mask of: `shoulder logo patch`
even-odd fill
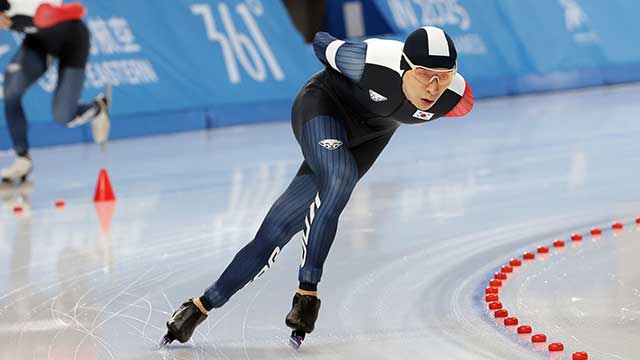
[[[370,97],[372,101],[377,102],[383,102],[388,100],[388,98],[370,89],[369,92]]]
[[[436,114],[428,112],[419,110],[417,110],[413,115],[414,118],[419,118],[417,119],[428,121]]]
[[[340,147],[343,143],[342,141],[334,139],[324,139],[319,142],[320,145],[329,150],[335,150]]]

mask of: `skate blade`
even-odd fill
[[[297,339],[291,338],[289,340],[289,345],[291,349],[297,352],[300,349],[301,343],[298,343]]]
[[[2,178],[0,182],[4,187],[11,186],[17,187],[25,183],[28,183],[29,181],[27,177],[27,175],[24,176],[17,179],[3,178]]]
[[[289,339],[289,344],[292,349],[293,350],[297,352],[300,348],[304,339],[304,338],[298,335],[292,334],[291,335]]]
[[[168,333],[162,338],[160,342],[159,347],[160,348],[170,345],[175,339],[172,335]]]

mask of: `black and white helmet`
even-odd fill
[[[432,26],[427,26],[418,29],[412,32],[405,41],[403,49],[404,56],[402,57],[401,66],[402,70],[408,70],[416,66],[431,68],[456,69],[457,53],[454,42],[445,31],[440,28]]]

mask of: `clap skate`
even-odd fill
[[[182,304],[173,314],[171,319],[166,324],[168,331],[166,335],[162,339],[160,345],[163,346],[171,344],[173,341],[177,340],[181,343],[187,342],[192,336],[196,327],[204,321],[207,317],[207,315],[202,313],[198,307],[193,303],[193,299],[190,299]]]
[[[296,293],[293,299],[292,308],[286,318],[286,325],[293,330],[290,336],[289,345],[296,351],[298,351],[304,340],[306,335],[312,333],[315,327],[315,323],[317,319],[321,303],[320,299],[314,296],[306,295],[301,295]]]

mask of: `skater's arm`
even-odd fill
[[[13,23],[11,19],[3,13],[0,13],[0,29],[10,29]]]
[[[474,96],[471,88],[467,81],[461,76],[461,75],[457,74],[453,81],[448,90],[453,91],[460,96],[460,98],[454,108],[444,115],[446,117],[459,117],[467,115],[472,109],[474,104]]]
[[[341,73],[352,81],[357,82],[361,80],[365,67],[367,47],[367,43],[363,42],[348,42],[340,40],[325,32],[318,32],[315,36],[313,43],[314,50],[319,60],[325,65]]]

